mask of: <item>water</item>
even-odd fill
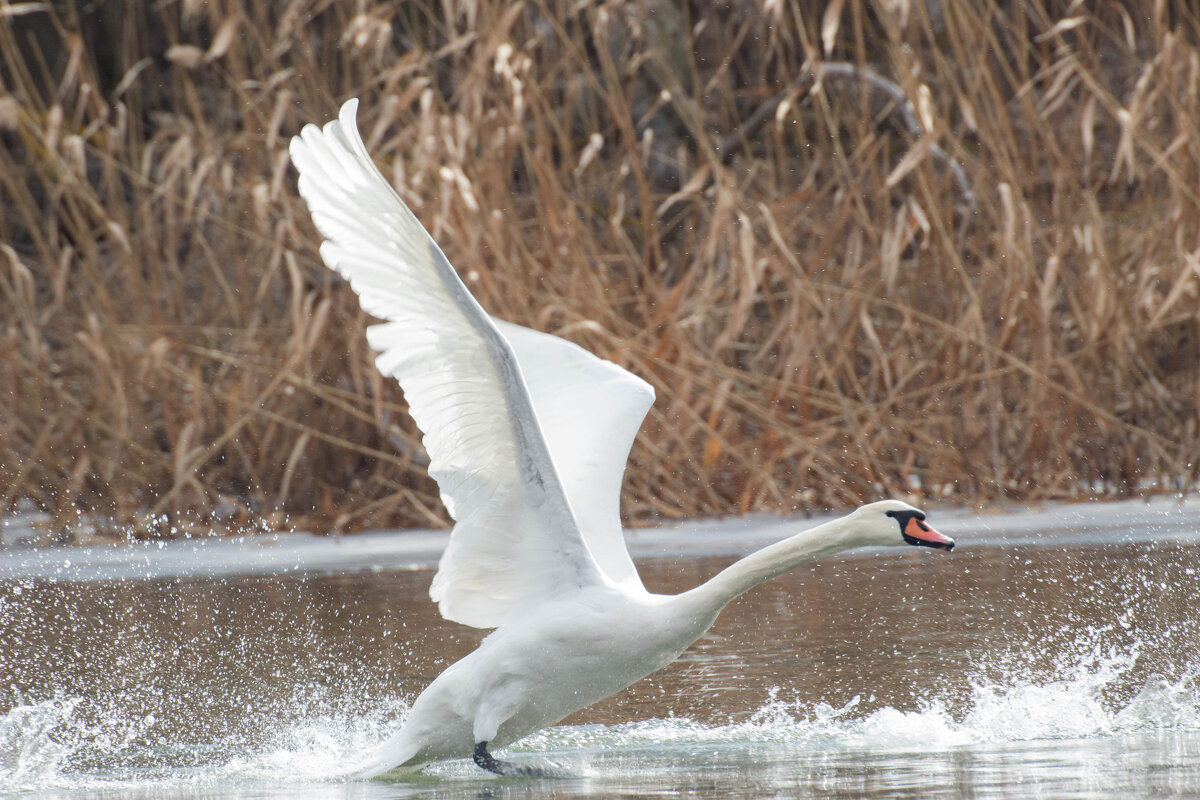
[[[1071,508],[1051,514],[938,518],[961,545],[952,555],[904,547],[829,560],[772,581],[731,604],[708,634],[669,669],[502,752],[510,760],[552,766],[562,778],[498,780],[464,761],[436,765],[415,776],[349,784],[328,780],[344,757],[385,736],[426,682],[477,644],[480,632],[441,621],[426,595],[435,548],[426,537],[407,552],[391,538],[312,542],[288,539],[95,551],[0,553],[0,795],[49,797],[341,797],[548,796],[857,797],[1141,797],[1200,794],[1200,513],[1161,504]],[[782,536],[779,522],[636,534],[635,553],[687,553],[686,557],[643,557],[638,565],[650,589],[679,592],[713,574],[749,544]]]

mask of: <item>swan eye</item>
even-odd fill
[[[923,521],[926,516],[923,512],[912,510],[893,510],[885,512],[886,516],[893,518],[897,521],[902,531],[905,529],[911,520]]]

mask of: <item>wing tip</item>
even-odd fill
[[[359,98],[353,97],[346,101],[341,107],[338,117],[339,121],[344,128],[352,130],[357,130],[356,116],[359,103]]]
[[[358,134],[357,121],[358,97],[352,97],[342,104],[337,119],[329,121],[323,128],[311,122],[303,126],[300,132],[292,137],[289,146],[289,153],[293,162],[304,161],[310,153],[318,140],[340,140],[352,141]]]

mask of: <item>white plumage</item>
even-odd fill
[[[478,764],[498,772],[515,769],[487,751],[555,722],[666,665],[705,631],[728,600],[767,578],[825,554],[856,546],[908,542],[950,549],[953,543],[923,524],[924,514],[899,501],[879,502],[754,553],[701,586],[675,597],[647,593],[625,548],[618,512],[621,478],[632,441],[655,396],[647,382],[563,339],[491,318],[474,299],[434,241],[373,164],[354,123],[358,100],[349,100],[337,119],[320,128],[309,124],[291,143],[291,156],[300,174],[299,189],[323,238],[321,257],[348,280],[366,311],[386,321],[367,330],[381,372],[399,381],[430,458],[430,473],[456,523],[429,592],[445,618],[478,627],[497,628],[476,651],[447,669],[418,697],[399,732],[346,771],[362,777],[440,759],[474,755]]]

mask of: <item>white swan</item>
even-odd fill
[[[955,543],[924,524],[925,514],[905,503],[886,499],[767,547],[734,564],[707,582],[678,596],[653,595],[644,588],[625,547],[619,520],[620,481],[631,443],[655,395],[647,382],[565,340],[491,318],[474,299],[431,237],[375,167],[355,126],[357,100],[350,100],[324,129],[309,124],[291,143],[291,157],[300,174],[298,186],[325,241],[320,251],[327,264],[347,278],[367,312],[386,320],[367,331],[380,371],[399,380],[430,457],[430,470],[456,523],[429,592],[445,619],[496,630],[473,652],[447,669],[420,694],[400,730],[347,772],[366,778],[400,767],[413,768],[435,760],[472,756],[479,766],[505,775],[523,770],[494,758],[490,751],[558,721],[667,665],[704,632],[727,602],[759,583],[806,562],[849,548],[904,543],[951,549]]]

